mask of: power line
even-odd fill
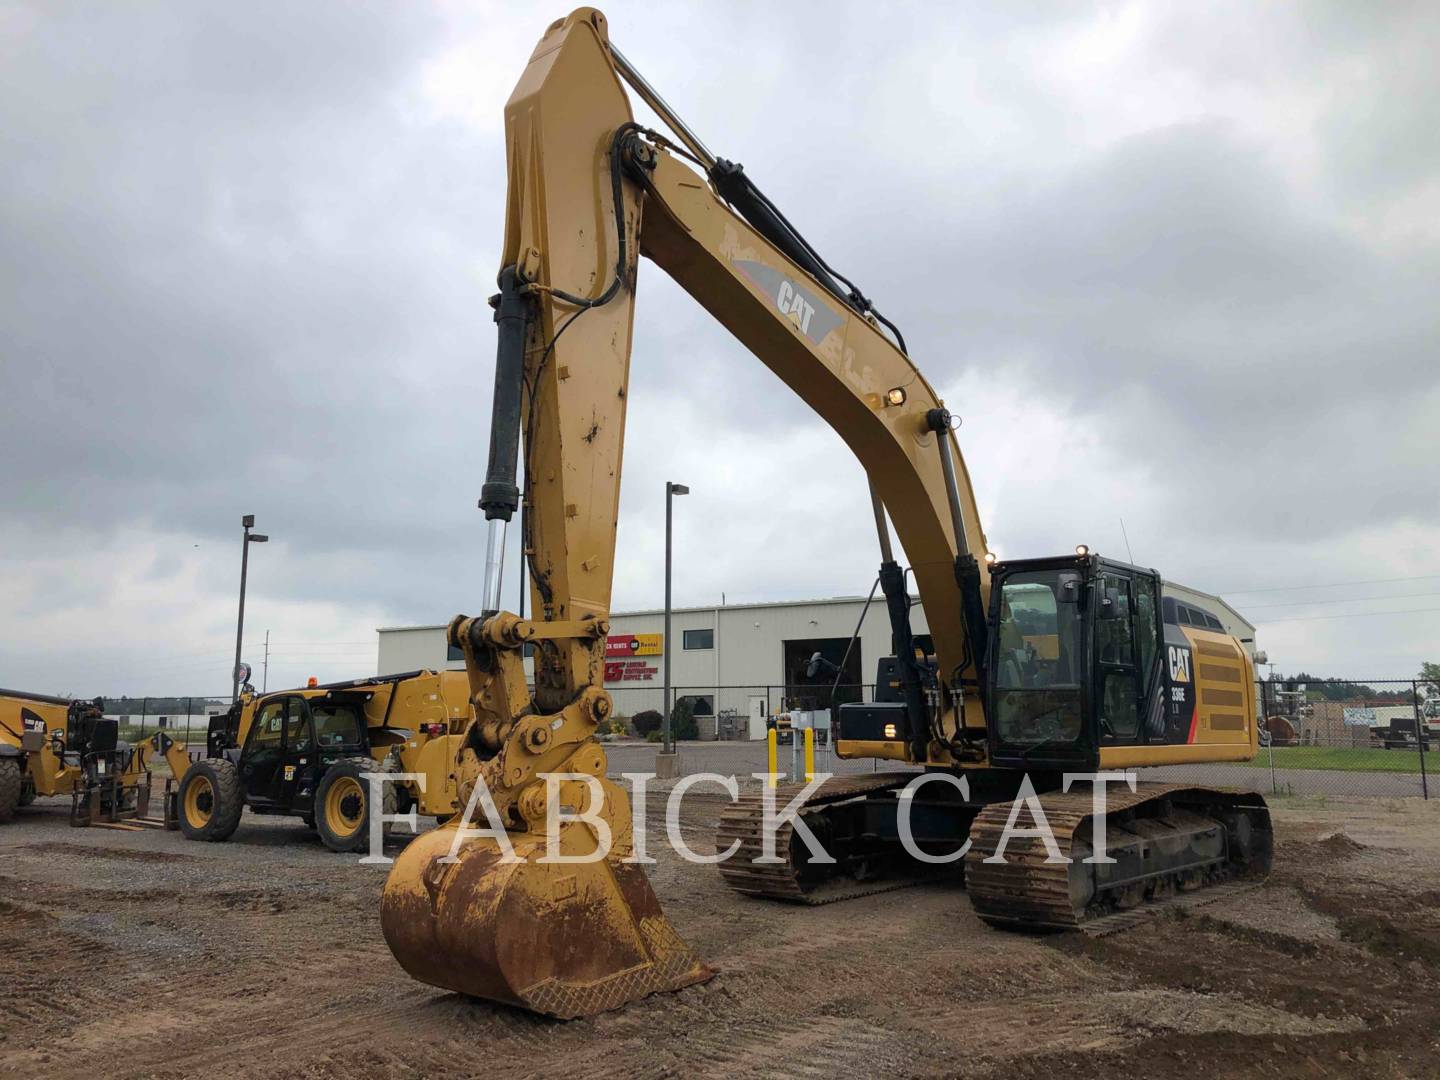
[[[1440,596],[1440,593],[1424,593],[1396,594],[1384,596],[1308,600],[1245,605],[1246,610],[1290,606],[1307,606],[1359,602],[1370,602],[1381,599],[1419,598]]]
[[[1415,581],[1440,578],[1440,573],[1385,579],[1371,579],[1359,581],[1295,586],[1283,586],[1244,590],[1240,589],[1223,589],[1217,591],[1224,595],[1246,595],[1260,593],[1343,587],[1355,585],[1361,585]]]
[[[1301,621],[1312,621],[1400,615],[1433,612],[1440,611],[1440,606],[1422,609],[1406,609],[1397,611],[1358,613],[1346,613],[1342,614],[1284,618],[1280,619],[1264,619],[1257,621],[1256,625],[1272,625],[1278,623]]]

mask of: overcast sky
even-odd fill
[[[1229,600],[1253,620],[1277,670],[1405,678],[1440,655],[1440,4],[890,4],[628,4],[606,6],[614,40],[716,152],[739,162],[833,262],[903,327],[914,357],[954,410],[992,547],[1010,558],[1093,548],[1133,560]],[[57,693],[210,693],[229,689],[242,512],[273,538],[252,553],[245,656],[258,667],[271,631],[270,686],[374,672],[376,626],[441,621],[479,607],[484,527],[475,503],[483,476],[495,339],[486,298],[494,289],[504,198],[503,103],[555,8],[474,3],[0,3],[0,685]],[[839,440],[656,268],[641,265],[615,609],[661,602],[664,480],[691,485],[677,509],[676,603],[865,593],[878,560],[862,473]]]

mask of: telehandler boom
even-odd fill
[[[713,155],[611,44],[601,12],[583,7],[548,27],[505,109],[509,188],[495,319],[499,330],[488,469],[480,501],[491,526],[482,614],[451,621],[449,641],[463,651],[476,718],[461,743],[456,770],[461,805],[489,805],[504,828],[485,836],[461,834],[457,822],[417,838],[394,863],[381,905],[384,934],[399,963],[418,980],[560,1016],[584,1015],[710,977],[664,916],[632,852],[630,808],[594,735],[612,709],[603,685],[638,255],[662,267],[838,433],[868,473],[882,556],[880,575],[895,653],[895,700],[840,709],[836,754],[896,761],[909,771],[833,779],[810,794],[803,815],[835,859],[822,864],[802,844],[782,841],[779,864],[760,861],[761,797],[744,797],[722,817],[717,849],[738,848],[720,871],[741,892],[802,902],[896,867],[901,806],[923,823],[915,842],[937,853],[973,843],[964,864],[972,903],[996,925],[1067,926],[1164,895],[1269,867],[1269,815],[1258,797],[1147,783],[1112,799],[1110,865],[1084,861],[1093,837],[1089,791],[1066,793],[1063,773],[1251,758],[1257,744],[1251,659],[1236,639],[1163,595],[1158,573],[1089,554],[997,564],[989,554],[950,412],[908,357],[903,337],[854,284],[830,266],[736,164]],[[983,861],[1002,843],[1007,810],[1028,782],[1053,824],[1064,865],[1049,864],[1036,836],[1012,838],[1004,865]],[[519,509],[534,618],[500,611],[498,584],[505,525]],[[923,598],[935,656],[918,655],[910,626],[909,575]],[[623,82],[665,121],[670,137],[635,124]],[[956,779],[901,798],[917,767]],[[547,861],[547,821],[563,856],[582,859],[614,841],[600,861]],[[544,774],[577,774],[548,799]],[[533,695],[521,664],[524,646],[535,649]],[[910,566],[903,568],[890,547],[887,515]]]

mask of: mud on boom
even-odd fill
[[[1068,855],[1085,852],[1091,833],[1089,794],[1059,791],[1062,772],[1247,759],[1258,746],[1249,657],[1236,639],[1173,612],[1157,573],[1089,555],[993,564],[947,407],[910,359],[903,336],[854,283],[829,264],[738,164],[713,155],[614,46],[603,14],[583,7],[548,27],[505,108],[509,190],[495,310],[498,338],[488,469],[480,500],[491,528],[481,615],[452,621],[449,641],[463,651],[475,715],[455,762],[462,805],[484,780],[518,861],[505,862],[496,837],[458,839],[453,824],[416,839],[395,862],[381,907],[389,947],[418,980],[560,1016],[584,1015],[710,976],[669,924],[640,868],[623,861],[632,848],[627,797],[609,779],[596,728],[612,711],[603,682],[636,283],[642,253],[666,272],[838,433],[868,475],[881,555],[880,576],[898,669],[896,701],[841,710],[836,752],[966,776],[970,798],[934,782],[914,802],[921,843],[942,852],[972,838],[966,873],[972,902],[989,922],[1013,926],[1069,926],[1109,910],[1240,875],[1264,873],[1269,861],[1269,816],[1258,798],[1150,783],[1112,799],[1111,864],[1045,865],[1022,839],[1011,845],[1005,867],[983,862],[1026,775]],[[914,773],[834,779],[811,798],[804,816],[838,859],[832,868],[808,863],[794,844],[781,866],[760,864],[756,799],[744,799],[722,818],[718,846],[742,845],[720,873],[742,893],[804,901],[897,871],[896,794]],[[597,809],[582,784],[562,793],[562,805],[600,810],[617,842],[599,863],[544,864],[547,807],[542,773],[589,773],[603,792]],[[505,526],[519,512],[533,619],[500,610],[498,585]],[[912,575],[934,640],[934,659],[917,657],[909,620]],[[593,854],[600,842],[588,824],[561,825],[563,852]],[[634,123],[626,85],[669,127],[665,135]],[[533,693],[521,662],[526,646],[535,651]],[[892,524],[909,567],[890,546]]]

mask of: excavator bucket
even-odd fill
[[[590,863],[545,863],[545,835],[511,834],[515,860],[507,861],[496,840],[487,837],[462,841],[454,861],[447,861],[458,827],[451,825],[420,836],[395,861],[382,900],[382,926],[388,945],[404,969],[415,979],[443,988],[565,1019],[605,1012],[655,992],[676,990],[708,980],[715,973],[700,962],[665,917],[641,867],[610,856]]]

